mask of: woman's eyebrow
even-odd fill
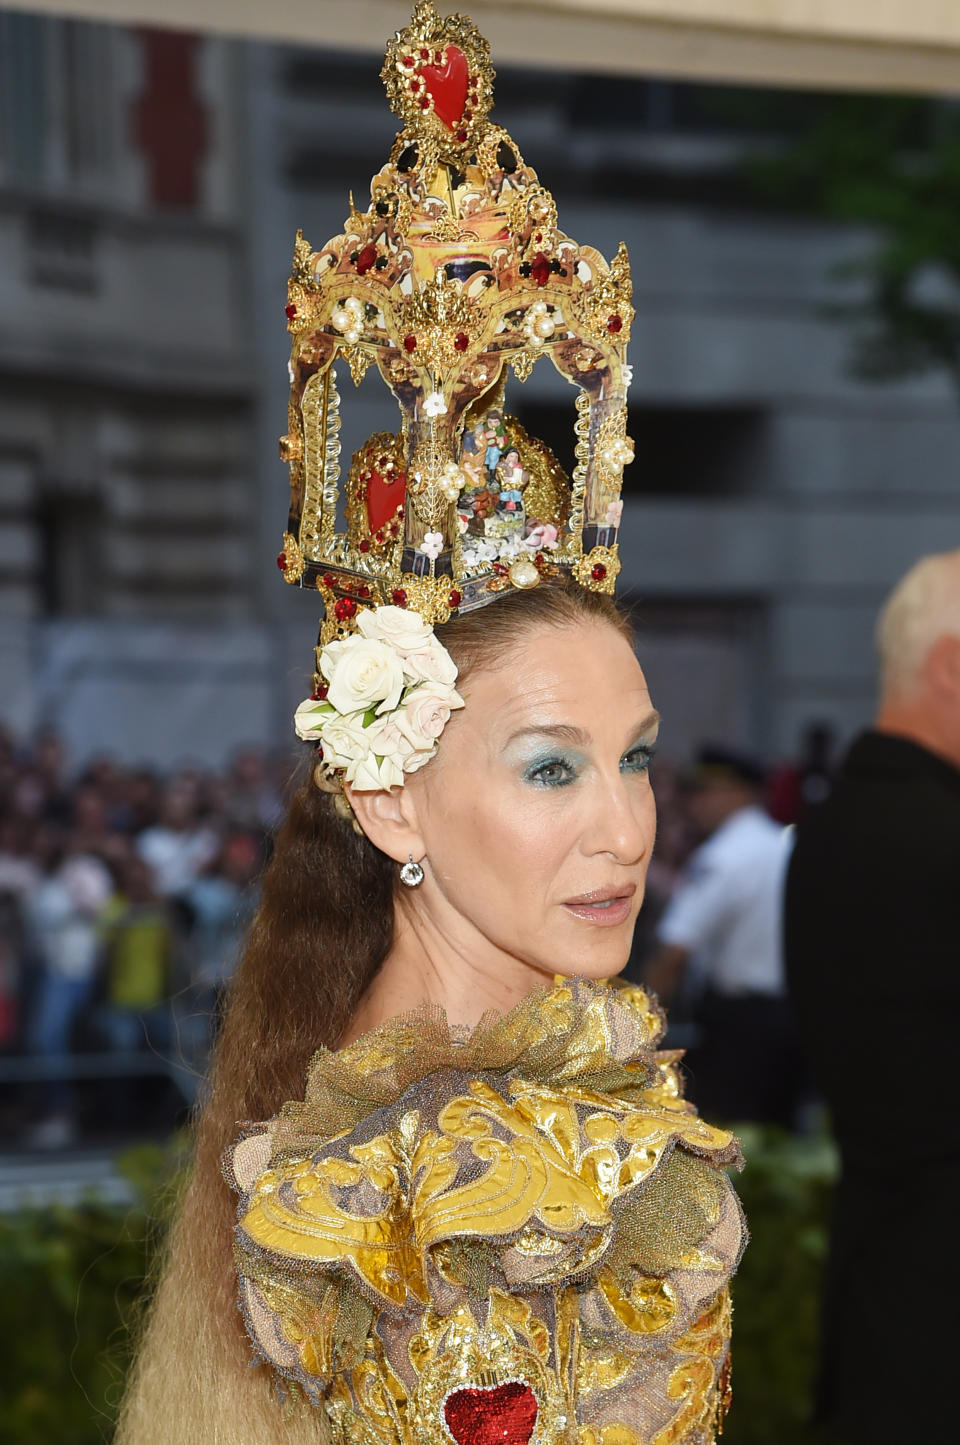
[[[506,739],[508,744],[519,738],[526,736],[543,736],[574,743],[584,746],[590,742],[591,738],[589,733],[577,727],[565,724],[540,724],[527,726],[516,731]]]
[[[578,727],[564,723],[530,725],[519,729],[508,737],[507,744],[519,738],[532,735],[549,737],[561,741],[569,742],[586,747],[592,740],[590,733]],[[654,709],[638,723],[633,735],[641,735],[660,723],[660,714]]]

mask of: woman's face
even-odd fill
[[[435,759],[409,780],[426,854],[424,884],[404,903],[429,910],[437,927],[464,953],[496,967],[511,961],[543,973],[603,978],[617,973],[627,961],[655,834],[655,807],[648,769],[658,724],[642,671],[628,643],[606,621],[591,620],[566,627],[543,627],[529,633],[496,670],[478,668],[461,684],[466,706],[447,724]]]

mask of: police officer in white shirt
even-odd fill
[[[785,990],[782,939],[782,895],[793,832],[776,824],[761,806],[764,773],[758,763],[730,749],[712,746],[702,748],[686,790],[686,807],[705,841],[694,851],[657,929],[657,947],[645,970],[645,982],[668,1004],[682,983],[695,997],[696,1042],[685,1057],[692,1097],[707,1116],[781,1123],[789,1127],[795,1122],[800,1084],[798,1051]]]

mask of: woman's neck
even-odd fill
[[[402,898],[396,910],[395,940],[383,964],[364,995],[341,1042],[341,1047],[397,1016],[427,1004],[442,1007],[451,1026],[472,1028],[487,1011],[505,1012],[535,989],[551,985],[554,976],[503,952],[487,941],[470,936],[470,927],[443,926],[426,910],[405,906]]]

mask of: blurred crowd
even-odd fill
[[[0,1116],[34,1146],[59,1147],[105,1123],[133,1123],[131,1098],[144,1096],[143,1076],[172,1077],[185,1101],[202,1075],[224,992],[257,903],[257,881],[283,810],[292,763],[288,754],[272,757],[255,747],[241,750],[222,773],[184,766],[165,776],[151,767],[127,767],[106,756],[72,769],[62,738],[48,731],[20,741],[0,731]],[[829,737],[814,727],[805,739],[799,763],[767,775],[733,755],[721,754],[720,783],[732,772],[740,792],[658,760],[654,778],[659,814],[658,839],[628,973],[655,983],[671,1007],[671,1044],[695,1048],[702,1029],[699,999],[709,983],[695,931],[690,936],[691,965],[677,981],[657,977],[664,940],[705,841],[733,818],[762,815],[770,827],[769,843],[828,787]],[[784,987],[778,951],[759,987],[780,997]],[[755,915],[763,903],[750,897],[743,909]],[[700,906],[698,927],[703,933],[711,923]]]
[[[257,900],[257,880],[282,809],[291,762],[251,748],[239,751],[222,774],[185,766],[165,777],[150,767],[125,767],[108,757],[95,758],[78,770],[71,769],[64,743],[51,731],[20,742],[0,732],[0,1050],[7,1068],[4,1113],[9,1115],[11,1097],[30,1115],[30,1140],[53,1147],[70,1141],[80,1126],[76,1058],[106,1055],[152,1055],[160,1074],[172,1058],[199,1077],[216,1021],[219,996],[229,978]],[[121,1112],[123,1089],[114,1085],[111,1092]],[[17,1060],[32,1060],[32,1070],[17,1067]]]

